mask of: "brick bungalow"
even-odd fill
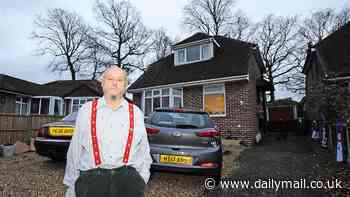
[[[250,43],[228,38],[221,36],[212,36],[202,33],[197,33],[172,46],[173,48],[173,53],[149,65],[147,70],[129,87],[128,91],[133,94],[134,101],[144,112],[147,117],[154,109],[161,107],[181,107],[207,111],[224,136],[239,139],[249,144],[253,143],[256,135],[259,129],[258,121],[259,117],[266,120],[265,111],[266,98],[265,92],[269,87],[269,83],[261,78],[265,70],[257,45]]]
[[[102,88],[99,82],[95,80],[65,80],[55,81],[44,84],[38,84],[13,77],[4,74],[0,74],[0,113],[6,113],[24,115],[36,114],[57,115],[66,115],[72,112],[78,111],[81,105],[88,101],[101,96],[102,94]]]

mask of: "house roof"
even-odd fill
[[[4,74],[0,74],[0,90],[3,90],[11,92],[15,92],[20,94],[31,95],[37,95],[39,90],[40,85],[35,83],[20,79],[10,76]]]
[[[102,88],[100,83],[96,80],[58,80],[60,81],[56,81],[48,83],[42,85],[43,88],[39,95],[45,96],[43,95],[57,96],[64,97],[69,96],[69,94],[78,89],[84,86],[90,89],[95,92],[96,92],[97,95],[102,95]]]
[[[0,73],[0,90],[2,90],[33,96],[58,96],[62,97],[69,96],[70,93],[84,86],[96,93],[96,95],[102,95],[102,88],[100,84],[97,80],[63,80],[55,81],[44,84],[38,84],[20,79],[6,75]]]
[[[189,64],[174,66],[174,54],[169,55],[149,65],[145,73],[141,76],[130,86],[128,90],[144,88],[179,83],[205,80],[236,76],[244,75],[248,74],[249,57],[252,55],[257,55],[256,48],[256,44],[241,41],[220,36],[209,36],[203,33],[196,33],[190,37],[174,45],[174,46],[197,41],[210,38],[214,38],[216,42],[221,46],[219,47],[215,47],[214,57],[206,61],[198,62]]]
[[[305,73],[310,61],[316,56],[320,56],[321,60],[324,64],[327,74],[334,74],[335,77],[350,76],[350,44],[349,46],[350,40],[350,22],[349,22],[343,26],[312,47],[316,50],[309,51],[304,68],[303,72]]]

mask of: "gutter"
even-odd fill
[[[178,87],[186,87],[198,85],[210,84],[215,83],[219,83],[235,81],[249,81],[249,75],[247,74],[248,75],[243,75],[227,77],[212,79],[202,80],[187,82],[176,83],[163,85],[156,86],[152,86],[143,88],[128,90],[128,92],[133,93],[139,92],[148,89],[157,89],[161,88]]]
[[[334,81],[345,80],[350,79],[350,76],[345,76],[347,77],[337,77],[326,79],[324,80],[329,81]]]

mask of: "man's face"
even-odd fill
[[[119,97],[123,96],[124,93],[126,88],[126,82],[127,84],[125,73],[122,69],[118,68],[112,68],[105,73],[102,82],[103,91],[106,96],[115,96]]]

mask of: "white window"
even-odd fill
[[[29,98],[27,97],[16,97],[16,103],[15,110],[16,114],[23,115],[28,115],[29,113]]]
[[[213,57],[213,44],[211,43],[207,43],[205,44],[204,44],[192,46],[185,48],[177,49],[175,52],[175,65],[179,65],[197,62],[207,60]]]
[[[201,59],[209,59],[211,55],[210,50],[210,45],[208,44],[204,44],[206,45],[202,45],[201,50]]]
[[[182,89],[180,88],[163,88],[165,89],[147,90],[144,93],[145,97],[144,102],[144,112],[147,117],[150,113],[152,113],[155,109],[159,108],[180,107],[182,106]]]
[[[204,100],[203,98],[204,105],[203,103],[204,110],[212,116],[225,116],[225,111],[226,113],[225,106],[225,88],[224,84],[215,84],[211,85],[207,85],[203,87],[203,94]]]
[[[71,103],[72,101],[71,112],[75,112],[78,111],[83,104],[89,101],[91,101],[95,98],[99,98],[97,97],[78,97],[74,98],[73,96]]]
[[[181,64],[185,63],[185,49],[182,49],[178,50],[176,54],[177,54],[177,64]]]
[[[201,59],[200,56],[200,45],[196,46],[188,47],[186,50],[186,61],[191,62],[197,61]]]

